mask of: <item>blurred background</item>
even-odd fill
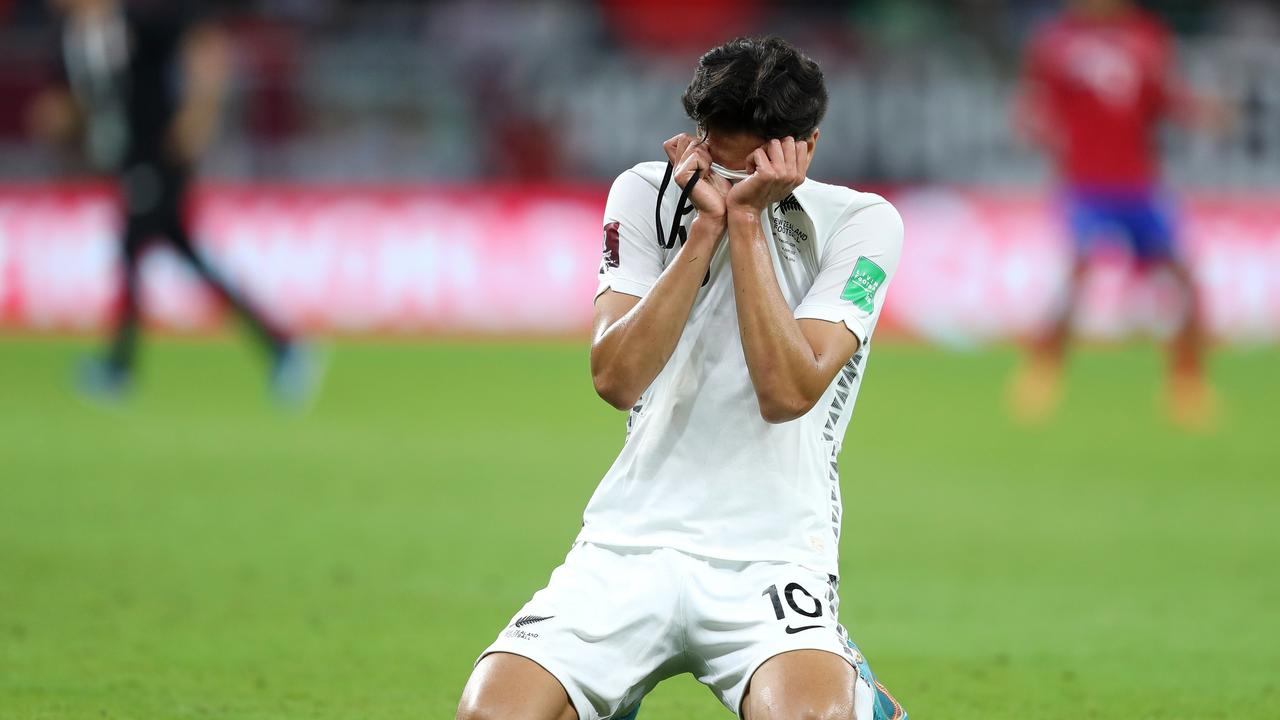
[[[688,81],[691,63],[710,45],[741,33],[779,32],[821,63],[833,97],[823,132],[832,149],[818,157],[815,175],[858,183],[952,183],[1010,187],[1045,179],[1036,154],[1009,135],[1008,101],[1030,31],[1061,5],[1050,0],[803,2],[706,0],[690,3],[662,0],[444,0],[417,2],[316,0],[246,0],[215,3],[215,10],[235,35],[236,78],[222,133],[203,168],[210,177],[229,180],[280,180],[308,182],[609,181],[623,168],[655,156],[655,138],[688,125],[676,98]],[[1191,84],[1211,89],[1241,106],[1241,123],[1227,138],[1169,138],[1167,158],[1173,181],[1197,188],[1280,187],[1280,9],[1265,0],[1166,0],[1141,3],[1159,11],[1178,33],[1180,63]],[[4,180],[46,179],[67,168],[53,150],[31,143],[24,130],[24,108],[49,78],[58,29],[44,0],[5,0],[3,7],[0,132]]]
[[[677,99],[700,52],[718,39],[760,31],[781,32],[822,63],[832,97],[813,176],[885,193],[898,202],[914,231],[885,325],[890,331],[962,345],[1031,333],[1054,304],[1068,256],[1044,155],[1012,131],[1010,102],[1030,32],[1058,9],[1056,2],[812,2],[504,1],[368,2],[261,0],[200,6],[230,31],[235,65],[219,131],[199,165],[205,189],[193,210],[200,246],[286,323],[322,332],[581,332],[588,325],[599,205],[611,178],[634,163],[658,158],[661,139],[689,128]],[[1181,240],[1194,254],[1214,335],[1240,341],[1275,340],[1280,323],[1280,271],[1274,247],[1280,159],[1280,8],[1264,0],[1147,2],[1176,30],[1177,63],[1189,84],[1230,106],[1234,119],[1226,132],[1163,131],[1167,185],[1180,190]],[[10,326],[77,330],[102,324],[111,311],[111,205],[90,187],[75,195],[28,192],[35,186],[87,177],[83,154],[31,137],[31,103],[54,80],[61,31],[43,0],[5,0],[0,6],[0,207],[4,207],[0,322]],[[1121,338],[1137,326],[1159,327],[1157,304],[1104,264],[1076,321],[1092,337]],[[206,325],[217,310],[163,254],[148,261],[151,319],[177,328]],[[466,307],[482,281],[511,271],[545,288],[533,302],[498,290],[478,318]],[[950,276],[944,294],[936,275]]]
[[[739,34],[780,33],[822,64],[832,99],[811,176],[885,194],[902,210],[908,236],[844,454],[846,514],[842,619],[914,718],[1039,718],[1276,717],[1277,502],[1280,305],[1280,4],[1269,0],[1153,0],[1140,2],[1174,29],[1177,64],[1189,84],[1223,101],[1234,119],[1221,133],[1162,129],[1161,156],[1211,337],[1210,373],[1223,413],[1213,432],[1189,435],[1169,426],[1156,408],[1177,299],[1111,254],[1091,270],[1074,324],[1088,342],[1069,366],[1064,407],[1045,427],[1026,429],[1008,419],[1002,400],[1019,341],[1040,331],[1060,300],[1072,256],[1051,167],[1011,129],[1012,99],[1030,34],[1062,7],[1052,0],[423,0],[227,0],[198,7],[228,32],[232,63],[228,98],[187,207],[196,247],[282,326],[330,343],[328,375],[304,413],[282,414],[263,402],[250,355],[224,332],[225,304],[168,251],[143,260],[144,315],[161,333],[144,344],[145,374],[126,403],[99,407],[76,394],[74,370],[118,312],[119,189],[74,147],[36,140],[32,107],[57,78],[62,28],[44,0],[0,0],[0,718],[448,717],[473,659],[565,554],[591,491],[621,445],[625,421],[593,396],[585,366],[604,199],[612,178],[635,163],[662,158],[661,141],[689,128],[678,99],[704,49]],[[658,689],[641,718],[717,717],[713,698],[686,678]]]

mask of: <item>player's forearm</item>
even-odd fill
[[[598,394],[617,409],[631,408],[665,366],[680,339],[699,289],[708,270],[712,254],[723,230],[720,224],[694,222],[688,240],[643,299],[596,337],[591,352],[592,377]]]
[[[30,133],[41,140],[55,144],[70,144],[80,131],[80,116],[70,92],[62,88],[54,88],[43,91],[36,97],[28,111],[27,122]]]
[[[184,94],[170,130],[170,146],[180,159],[193,163],[214,140],[230,79],[230,51],[228,42],[222,32],[208,24],[192,31],[184,46]]]
[[[753,209],[730,209],[728,222],[730,250],[738,323],[749,374],[759,402],[762,416],[768,422],[785,422],[801,416],[811,408],[821,393],[821,387],[814,391],[821,371],[815,355],[781,292],[757,211]]]

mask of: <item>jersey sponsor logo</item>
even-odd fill
[[[815,624],[798,627],[785,626],[785,632],[788,634],[794,634],[808,630],[822,627],[822,625]]]
[[[615,221],[604,225],[603,256],[603,263],[601,273],[607,268],[618,268],[620,264],[620,242],[619,233],[620,223]]]
[[[854,269],[840,297],[845,300],[849,301],[862,310],[868,313],[873,312],[875,295],[886,280],[886,274],[884,270],[865,256],[860,256],[856,262]]]

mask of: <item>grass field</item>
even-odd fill
[[[449,719],[473,659],[563,557],[578,527],[583,505],[622,441],[623,418],[593,397],[581,345],[345,344],[335,349],[324,393],[311,413],[292,418],[263,403],[261,371],[248,347],[225,340],[157,343],[148,347],[144,382],[128,407],[111,410],[85,405],[67,383],[83,342],[0,338],[0,718]],[[996,402],[1013,353],[949,354],[922,348],[886,346],[876,350],[844,452],[845,516],[842,619],[916,720],[1280,718],[1280,419],[1280,352],[1223,352],[1213,363],[1227,413],[1223,429],[1208,437],[1180,435],[1156,413],[1160,360],[1154,349],[1086,350],[1074,362],[1067,406],[1052,426],[1034,431],[1014,428]],[[709,693],[686,676],[664,683],[644,704],[645,720],[728,717]]]

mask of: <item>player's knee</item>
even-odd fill
[[[792,717],[796,720],[863,720],[855,718],[853,708],[845,703],[832,702],[825,704],[821,704],[807,708]]]
[[[537,703],[527,703],[509,698],[496,697],[493,693],[474,693],[466,692],[460,702],[454,720],[563,720],[577,717],[570,711],[563,709],[557,711],[546,708]]]
[[[748,712],[749,720],[872,720],[868,718],[856,718],[852,705],[846,702],[833,701],[825,702],[820,701],[807,703],[784,703],[778,706],[764,708],[760,708],[755,712]]]
[[[464,696],[460,702],[456,713],[455,720],[517,720],[514,715],[497,707],[490,703],[486,703],[483,697],[472,697]]]
[[[487,654],[478,664],[464,690],[455,716],[457,720],[577,720],[577,716],[567,695],[559,681],[539,665],[525,658],[501,652]]]

